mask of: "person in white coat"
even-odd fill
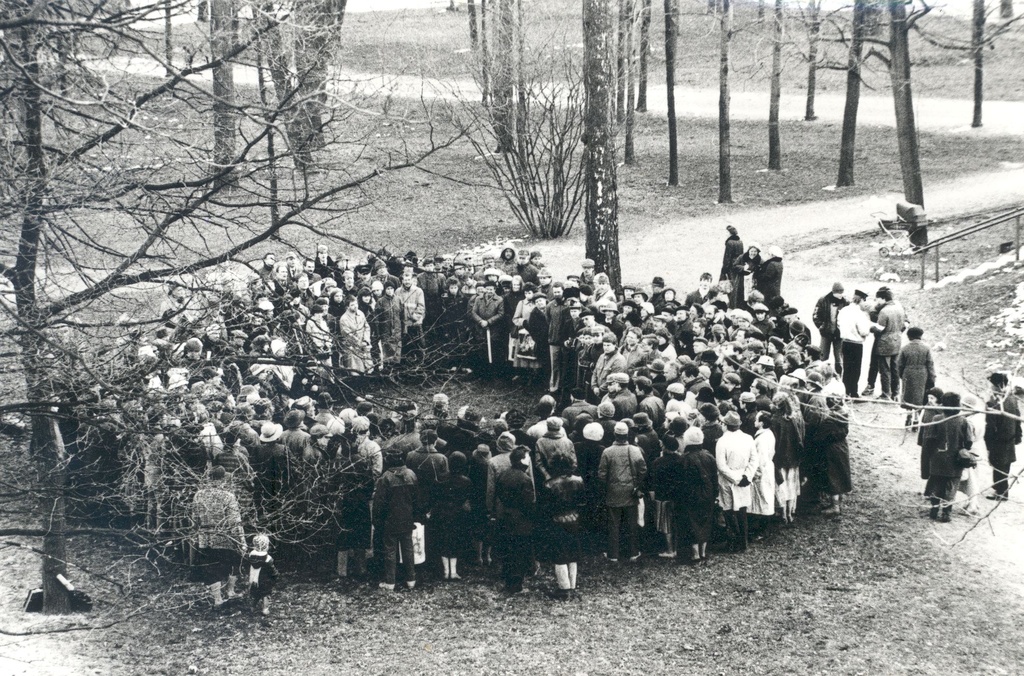
[[[763,535],[771,519],[775,514],[775,471],[774,460],[776,439],[771,428],[771,414],[765,410],[756,415],[754,440],[757,453],[757,465],[752,480],[752,490],[750,514],[754,516],[754,531],[756,535]]]
[[[740,431],[741,421],[739,414],[730,410],[722,419],[727,430],[717,442],[715,453],[719,477],[719,498],[724,514],[731,542],[730,547],[732,551],[745,551],[747,547],[747,537],[748,533],[747,512],[751,504],[751,480],[757,468],[758,454],[753,437]]]

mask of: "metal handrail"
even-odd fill
[[[1015,260],[1020,261],[1021,237],[1021,220],[1024,216],[1024,206],[1018,206],[1006,212],[938,238],[927,244],[913,250],[912,255],[921,254],[921,269],[920,288],[924,289],[926,272],[926,261],[928,252],[934,250],[935,281],[938,282],[940,278],[940,259],[938,251],[940,246],[964,238],[995,226],[1015,220],[1014,243],[1014,250]]]
[[[994,226],[1002,224],[1019,217],[1024,216],[1024,205],[1009,211],[964,228],[958,231],[945,235],[934,240],[923,246],[917,248],[913,253],[917,254],[925,252],[946,243],[958,240]]]

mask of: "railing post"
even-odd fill
[[[1020,240],[1021,230],[1021,217],[1022,216],[1018,215],[1015,220],[1015,260],[1019,262],[1020,260],[1020,250],[1021,244]]]
[[[924,289],[925,284],[926,268],[926,264],[927,250],[921,251],[921,264],[920,285],[920,289]]]
[[[935,273],[935,282],[937,283],[939,280],[939,276],[940,256],[939,247],[937,246],[934,251],[935,255],[934,259]]]

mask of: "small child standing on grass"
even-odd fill
[[[254,609],[258,607],[262,615],[269,615],[269,597],[278,576],[278,572],[274,564],[274,559],[269,554],[269,537],[263,533],[253,537],[253,549],[246,555],[250,567],[249,578],[249,590]]]

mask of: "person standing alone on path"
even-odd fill
[[[837,324],[841,342],[842,379],[847,395],[852,398],[858,397],[858,385],[863,361],[864,341],[869,336],[874,325],[866,312],[864,303],[867,298],[867,294],[860,290],[855,290],[852,302],[840,309],[837,315]]]
[[[731,278],[733,262],[744,252],[744,244],[738,233],[737,229],[731,225],[726,226],[729,235],[725,241],[723,260],[719,281]]]
[[[844,296],[844,285],[840,282],[835,282],[830,293],[820,298],[815,307],[812,319],[821,334],[820,347],[822,361],[827,361],[831,352],[834,357],[835,370],[837,374],[843,374],[843,363],[839,340],[838,312],[849,303]]]
[[[993,471],[993,484],[994,494],[987,497],[994,500],[1007,500],[1010,483],[1009,476],[1012,463],[1016,460],[1015,447],[1022,439],[1022,427],[1019,418],[1020,412],[1017,400],[1013,394],[1006,391],[1008,384],[1008,377],[1005,373],[997,372],[990,375],[989,380],[992,386],[992,396],[986,405],[990,412],[986,417],[984,440],[988,451],[989,461]]]

